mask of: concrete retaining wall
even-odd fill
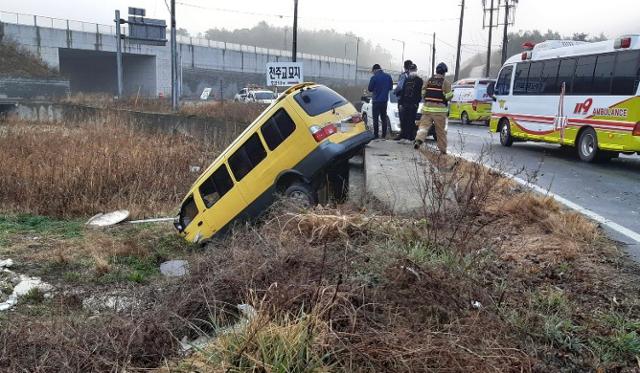
[[[60,98],[68,96],[70,92],[70,83],[68,80],[54,79],[34,79],[22,78],[0,77],[0,99],[45,99]]]

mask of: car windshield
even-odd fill
[[[304,110],[309,116],[316,116],[323,113],[344,105],[348,103],[346,99],[334,91],[327,87],[323,86],[312,87],[314,88],[303,89],[293,97],[296,101]]]
[[[271,92],[257,92],[254,94],[256,99],[261,100],[265,100],[272,99],[274,98],[274,94]]]

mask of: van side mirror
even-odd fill
[[[493,101],[497,101],[497,99],[495,96],[495,82],[490,82],[487,87],[487,94],[491,97]]]
[[[370,102],[370,97],[366,96],[362,96],[361,99],[363,102],[368,103]]]

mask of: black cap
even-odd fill
[[[379,70],[381,69],[381,66],[378,64],[374,64],[372,68],[372,71]]]
[[[406,60],[405,62],[404,60],[404,69],[410,69],[413,64],[414,63],[410,60]]]

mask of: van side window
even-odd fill
[[[537,95],[541,93],[541,81],[542,73],[544,65],[544,62],[532,62],[529,72],[527,83],[527,95]]]
[[[603,95],[609,95],[611,87],[611,79],[613,71],[615,55],[611,54],[604,55],[600,55],[597,57],[597,61],[595,69],[592,87],[592,94]]]
[[[510,91],[511,79],[513,70],[513,66],[507,66],[502,69],[499,76],[497,81],[495,90],[497,95],[509,95]]]
[[[596,56],[587,56],[578,58],[578,62],[576,67],[573,84],[572,94],[592,94],[592,86],[594,73],[596,62]]]
[[[266,157],[266,151],[261,142],[257,133],[254,133],[229,159],[229,165],[237,181],[241,180]]]
[[[541,89],[541,93],[546,95],[553,94],[560,94],[560,88],[557,82],[558,72],[560,61],[558,60],[549,60],[544,62],[544,67],[542,72],[541,81],[542,86]]]
[[[561,91],[562,83],[565,83],[565,93],[570,95],[572,86],[574,71],[575,71],[576,61],[575,59],[565,59],[561,60],[559,69],[558,73],[557,84]]]
[[[261,133],[267,144],[268,148],[272,151],[278,147],[282,142],[294,132],[295,128],[295,124],[291,118],[284,109],[279,109],[261,128]]]
[[[225,165],[223,164],[207,179],[200,185],[199,190],[201,196],[207,208],[211,207],[229,191],[233,187],[233,183]]]
[[[633,95],[636,93],[640,79],[640,51],[625,51],[617,53],[616,61],[613,75],[612,94],[615,95]]]
[[[519,63],[516,68],[516,71],[514,81],[513,91],[514,95],[522,94],[526,94],[527,81],[530,67],[531,63]]]

